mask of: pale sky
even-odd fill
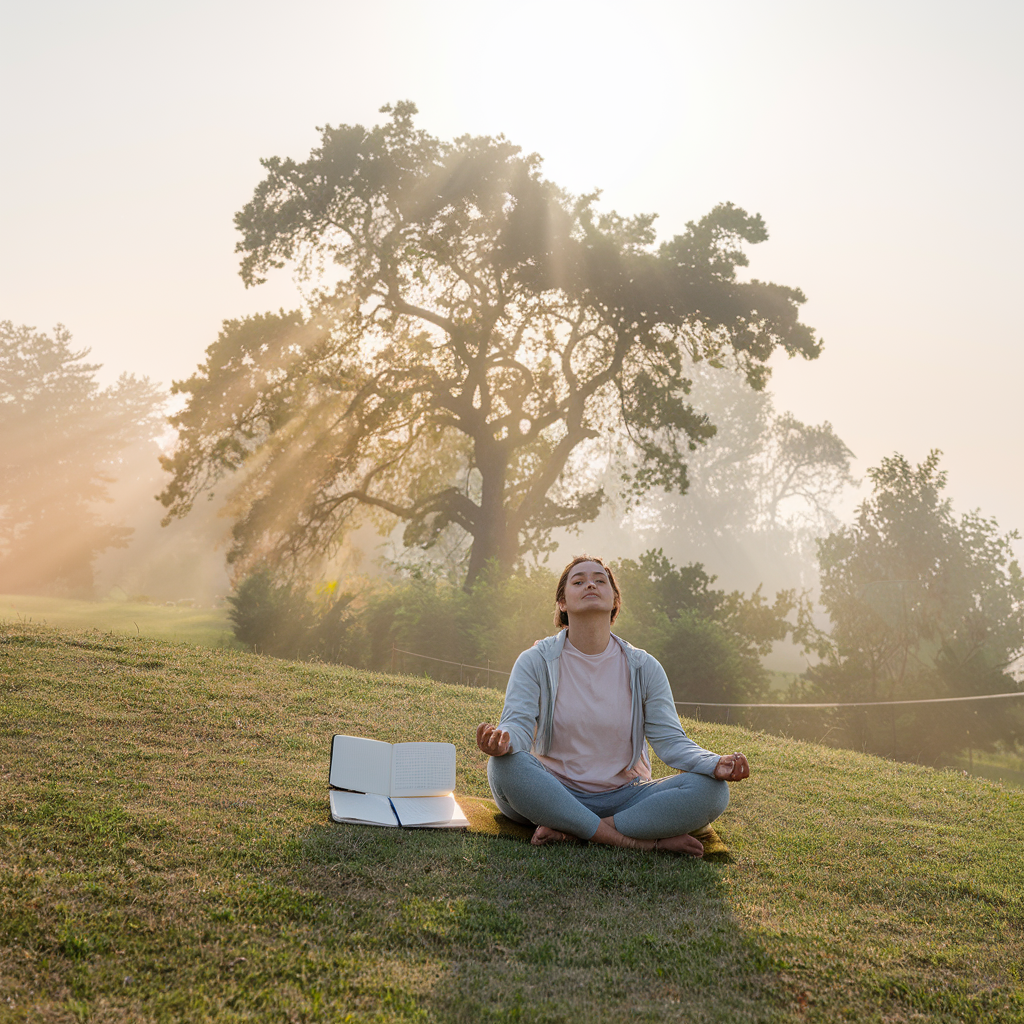
[[[266,155],[306,157],[324,123],[376,123],[380,105],[406,98],[418,103],[421,126],[442,137],[500,133],[544,158],[546,175],[573,192],[603,188],[605,205],[623,213],[656,212],[665,237],[727,199],[765,217],[771,238],[751,251],[752,275],[802,289],[809,297],[803,318],[823,336],[826,350],[817,362],[779,363],[772,385],[777,405],[812,423],[828,419],[856,454],[859,474],[896,450],[918,463],[932,447],[942,448],[954,502],[996,516],[1004,529],[1024,527],[1024,489],[1016,455],[1024,434],[1018,394],[1024,374],[1024,328],[1015,308],[1024,269],[1021,199],[1024,4],[1005,2],[761,0],[646,3],[317,2],[59,2],[2,0],[0,24],[0,317],[46,330],[62,322],[103,367],[104,380],[129,370],[166,383],[190,375],[224,319],[298,303],[286,276],[247,292],[238,277],[232,216],[248,201]]]

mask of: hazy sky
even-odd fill
[[[979,507],[1007,528],[1024,526],[1018,450],[1024,435],[1019,392],[1024,374],[1023,326],[1015,307],[1023,271],[1021,198],[1024,4],[1006,2],[746,2],[598,3],[314,2],[90,3],[2,0],[0,20],[0,317],[46,329],[63,322],[111,378],[128,370],[165,382],[189,376],[224,319],[297,303],[287,277],[246,292],[237,275],[232,218],[261,176],[260,156],[306,156],[322,124],[376,122],[381,104],[407,98],[419,104],[421,125],[439,136],[500,133],[544,157],[546,175],[573,192],[602,187],[605,204],[624,213],[657,212],[665,236],[727,199],[765,217],[771,238],[751,251],[751,274],[806,291],[805,319],[825,338],[825,353],[812,364],[780,362],[772,382],[778,405],[811,422],[829,419],[857,455],[859,472],[897,449],[915,462],[940,447],[958,507]]]

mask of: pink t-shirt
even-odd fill
[[[597,655],[584,654],[573,647],[566,638],[559,662],[559,679],[554,711],[551,745],[547,756],[537,756],[546,769],[570,787],[587,792],[600,792],[622,787],[638,777],[649,780],[651,772],[646,750],[632,769],[627,768],[633,759],[631,693],[627,660],[622,647],[612,638],[604,652]]]

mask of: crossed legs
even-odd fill
[[[708,824],[723,812],[729,801],[728,783],[702,775],[684,772],[655,782],[626,786],[610,792],[593,794],[567,788],[529,752],[516,752],[488,760],[488,781],[500,811],[513,820],[539,825],[533,842],[543,843],[567,836],[608,844],[648,850],[655,849],[702,855],[701,843],[687,834]]]

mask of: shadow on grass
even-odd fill
[[[296,884],[332,908],[342,941],[394,963],[417,964],[421,985],[410,993],[429,1019],[448,1021],[532,1021],[711,1020],[764,1021],[786,1019],[782,981],[765,950],[739,924],[729,908],[724,865],[578,844],[532,847],[526,831],[501,818],[493,834],[440,830],[402,830],[327,823],[307,829],[295,846],[291,863]]]

